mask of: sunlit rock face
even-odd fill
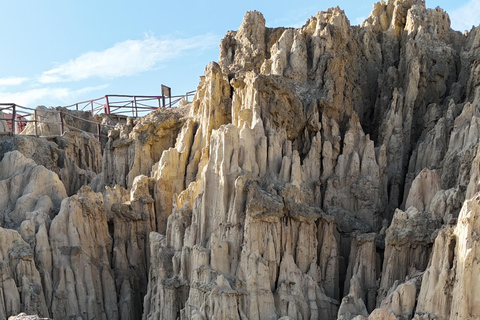
[[[0,319],[23,312],[56,319],[431,319],[471,319],[480,317],[476,244],[480,192],[480,114],[479,31],[475,28],[464,34],[451,30],[448,15],[440,9],[426,9],[423,0],[388,0],[375,4],[372,13],[361,26],[352,26],[342,10],[336,7],[311,17],[302,28],[267,28],[261,12],[247,12],[238,31],[229,31],[221,42],[219,61],[208,64],[193,101],[174,109],[160,109],[141,119],[130,119],[110,130],[104,147],[87,134],[68,133],[51,141],[30,137],[0,139],[0,189],[0,254]]]

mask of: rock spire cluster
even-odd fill
[[[300,28],[267,28],[261,12],[247,12],[238,31],[229,31],[221,41],[219,61],[208,64],[193,101],[174,109],[160,109],[145,117],[117,124],[103,144],[88,135],[70,132],[50,140],[25,136],[0,137],[0,318],[30,319],[27,315],[56,319],[242,319],[443,320],[480,318],[480,277],[478,237],[480,231],[480,28],[463,33],[451,30],[449,17],[441,8],[427,9],[422,0],[388,0],[376,3],[370,16],[359,26],[353,26],[339,7],[315,14]]]

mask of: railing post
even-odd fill
[[[135,117],[138,118],[138,112],[137,105],[136,96],[134,96],[134,103],[135,113]]]
[[[14,103],[13,108],[12,119],[11,126],[12,132],[15,136],[17,130],[16,119],[16,106]]]
[[[105,114],[110,115],[110,109],[108,95],[105,96],[106,100],[105,113]]]
[[[63,114],[60,110],[61,129],[61,135],[65,134],[64,133],[64,121]]]
[[[37,117],[37,111],[35,108],[34,113],[34,122],[35,136],[39,137],[38,136],[38,129],[37,120],[38,122]]]
[[[76,103],[76,111],[78,111],[78,103]]]

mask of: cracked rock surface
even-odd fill
[[[0,320],[24,313],[54,319],[397,319],[479,319],[480,280],[477,260],[480,206],[480,87],[480,29],[462,33],[451,30],[449,16],[440,8],[428,9],[421,0],[385,0],[374,5],[371,15],[359,26],[353,26],[339,7],[315,14],[300,28],[267,28],[261,12],[247,12],[238,30],[228,32],[220,43],[219,61],[208,64],[192,101],[174,109],[160,109],[147,116],[117,124],[103,145],[90,136],[69,132],[58,138],[0,137]]]

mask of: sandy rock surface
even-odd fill
[[[370,16],[359,26],[353,26],[339,7],[315,14],[300,28],[268,28],[261,12],[247,12],[237,31],[229,31],[221,41],[219,59],[206,67],[192,102],[173,109],[159,109],[145,117],[114,124],[106,141],[97,142],[91,135],[69,132],[55,137],[0,136],[0,320],[23,313],[56,319],[387,319],[472,319],[480,317],[480,285],[477,250],[480,178],[480,74],[478,70],[480,34],[478,27],[462,34],[451,29],[449,17],[441,8],[427,9],[421,0],[389,0],[376,3]]]

